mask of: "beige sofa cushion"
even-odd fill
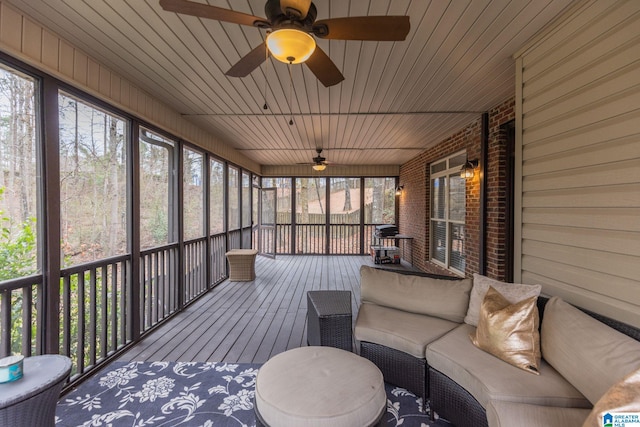
[[[456,322],[461,323],[467,311],[471,286],[471,279],[455,280],[447,280],[401,274],[382,270],[366,266],[362,266],[360,270],[361,276],[361,302],[368,302],[413,313],[429,315]]]
[[[553,297],[547,303],[544,312],[541,331],[541,348],[543,358],[588,398],[594,404],[602,397],[609,388],[631,372],[640,368],[640,343],[591,317],[557,297]]]
[[[492,279],[485,276],[474,273],[473,278],[473,286],[470,295],[469,307],[463,322],[477,327],[479,318],[481,305],[490,286],[495,289],[512,304],[514,304],[531,297],[538,297],[541,291],[541,285],[535,285],[508,283]]]
[[[551,406],[592,408],[590,402],[554,369],[543,360],[539,367],[540,375],[533,375],[507,363],[475,347],[468,336],[476,331],[472,325],[463,324],[427,346],[426,357],[428,365],[450,378],[468,391],[485,408],[490,400],[500,400]]]
[[[370,342],[386,346],[409,354],[417,358],[424,358],[426,346],[449,331],[455,328],[459,324],[444,319],[407,312],[370,303],[363,303],[360,307],[356,321],[354,334],[357,340]]]
[[[563,408],[502,401],[490,401],[486,408],[487,418],[489,427],[581,427],[589,413],[589,409],[577,408]]]
[[[610,388],[595,405],[585,422],[583,427],[600,427],[604,425],[604,416],[608,413],[629,413],[640,414],[640,370],[636,370]]]

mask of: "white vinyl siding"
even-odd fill
[[[561,296],[569,301],[640,327],[640,31],[640,1],[605,1],[585,0],[577,3],[554,25],[516,55],[517,159],[519,166],[516,194],[521,196],[516,211],[516,236],[515,279],[527,283],[543,284],[543,293]]]

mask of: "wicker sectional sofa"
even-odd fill
[[[404,274],[363,266],[361,270],[361,301],[353,333],[360,347],[360,354],[375,363],[382,371],[386,382],[406,388],[425,398],[429,398],[431,410],[458,427],[505,426],[581,427],[590,414],[592,406],[615,384],[629,373],[640,369],[640,329],[597,314],[579,309],[557,298],[539,297],[537,303],[540,319],[540,342],[543,357],[537,375],[511,365],[474,346],[470,338],[476,327],[465,322],[474,284],[472,279],[457,280],[425,274]]]

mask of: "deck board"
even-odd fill
[[[124,361],[176,361],[254,363],[264,363],[271,357],[286,350],[306,345],[306,330],[307,292],[311,290],[348,290],[352,292],[353,321],[357,315],[357,302],[360,296],[359,281],[359,269],[361,265],[373,265],[369,256],[278,256],[275,260],[263,257],[256,258],[256,280],[248,282],[235,282],[225,281],[180,313],[153,331],[119,358]]]

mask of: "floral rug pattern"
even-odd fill
[[[64,427],[79,426],[112,426],[143,427],[192,426],[197,427],[228,426],[255,427],[255,416],[253,410],[253,402],[256,378],[260,365],[253,364],[203,363],[188,362],[113,362],[109,369],[95,376],[62,398],[58,403],[56,415],[56,426]],[[404,389],[386,385],[387,399],[387,412],[384,417],[385,425],[411,427],[450,426],[442,420],[431,422],[427,413],[421,412],[422,400]]]

